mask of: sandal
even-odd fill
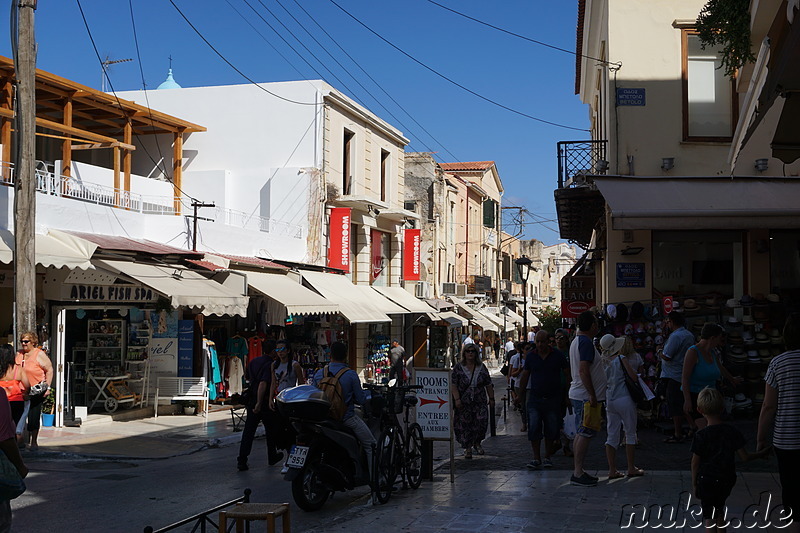
[[[625,477],[623,476],[625,475],[618,471],[613,472],[608,475],[608,480],[610,480],[622,478]]]
[[[474,446],[474,448],[475,452],[479,455],[483,455],[486,453],[480,444],[478,444]]]
[[[673,435],[663,440],[665,441],[662,442],[667,443],[682,443],[683,441],[683,437]]]
[[[464,453],[464,458],[467,459],[471,459],[473,458],[472,451],[471,449],[467,449]]]
[[[630,477],[639,477],[645,475],[645,471],[644,470],[640,468],[636,468],[633,472],[628,471],[627,476]]]

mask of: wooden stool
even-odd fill
[[[231,510],[219,512],[219,533],[227,533],[227,519],[231,518],[235,520],[236,528],[236,533],[244,533],[244,522],[265,520],[267,523],[267,533],[275,533],[275,518],[282,515],[282,529],[283,533],[291,533],[290,516],[290,508],[288,503],[277,504],[273,503],[237,503]]]

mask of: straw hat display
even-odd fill
[[[760,332],[756,334],[755,339],[757,344],[769,344],[770,340],[766,333],[762,333],[764,332]]]
[[[691,299],[686,299],[683,306],[685,310],[694,310],[698,309],[698,306],[695,300],[690,298]]]
[[[746,326],[754,326],[756,323],[753,317],[749,315],[747,315],[743,317],[742,324]]]

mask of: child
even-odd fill
[[[745,439],[738,429],[722,422],[721,416],[724,411],[724,399],[718,390],[706,387],[698,395],[697,408],[707,422],[707,426],[695,434],[691,449],[693,454],[691,465],[694,494],[701,502],[706,531],[723,531],[725,503],[736,481],[735,457],[738,453],[741,460],[747,461],[765,456],[770,451],[768,448],[752,455],[744,449]]]

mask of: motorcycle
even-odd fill
[[[352,490],[360,486],[369,485],[374,488],[378,483],[371,483],[366,455],[358,439],[343,423],[329,418],[330,403],[320,389],[311,385],[300,385],[280,392],[275,399],[278,412],[289,419],[297,433],[297,439],[289,454],[286,464],[288,471],[283,478],[292,483],[292,494],[296,504],[305,511],[315,511],[322,507],[333,492]],[[378,490],[391,492],[391,487],[382,486]],[[387,501],[388,495],[383,495],[378,501]],[[378,454],[373,452],[373,462]]]

